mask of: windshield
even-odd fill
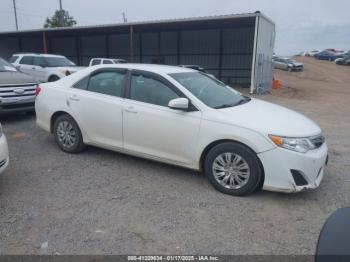
[[[11,65],[11,64],[4,60],[5,59],[0,58],[0,72],[16,72],[17,70],[16,68]]]
[[[75,66],[75,64],[71,61],[65,57],[45,57],[46,65],[48,67],[60,67],[71,66]]]
[[[221,108],[232,107],[241,104],[250,100],[250,99],[241,95],[237,92],[223,83],[218,80],[208,76],[206,74],[198,72],[188,72],[186,73],[175,73],[169,75],[173,78],[188,90],[195,96],[205,104],[210,107],[218,109]]]

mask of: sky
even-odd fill
[[[273,20],[276,25],[276,35],[275,52],[279,55],[292,55],[307,50],[334,48],[341,50],[350,50],[350,0],[226,0],[96,0],[62,0],[63,6],[77,21],[79,25],[91,25],[115,23],[122,23],[122,12],[125,12],[128,22],[191,17],[229,14],[250,13],[259,10]],[[59,6],[59,0],[16,0],[19,30],[42,28],[46,17],[52,15]],[[15,24],[12,0],[0,0],[0,31],[15,31]]]

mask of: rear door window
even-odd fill
[[[103,60],[103,64],[112,64],[114,63],[110,60]]]
[[[87,90],[93,92],[119,97],[122,97],[125,84],[125,80],[127,71],[125,70],[108,70],[106,71],[101,71],[96,73],[91,76],[88,83]]]
[[[45,67],[46,65],[46,64],[45,60],[41,57],[37,56],[38,57],[34,57],[33,60],[33,65],[38,66]]]

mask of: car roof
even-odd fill
[[[195,70],[183,67],[177,66],[160,65],[156,64],[145,64],[127,63],[123,63],[125,64],[120,64],[98,65],[95,67],[102,68],[122,68],[139,70],[143,70],[155,73],[161,73],[166,74],[179,73],[194,72],[198,72]]]
[[[50,54],[46,54],[34,53],[15,53],[17,54],[12,54],[18,56],[23,55],[21,56],[26,55],[35,56],[50,57],[65,57],[61,55]]]

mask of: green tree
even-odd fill
[[[69,15],[68,11],[62,10],[56,10],[54,15],[50,18],[48,16],[45,22],[44,27],[45,28],[66,27],[71,27],[77,24],[76,20],[71,16]]]

